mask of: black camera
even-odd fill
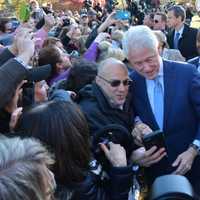
[[[92,151],[96,160],[99,161],[105,171],[109,169],[111,165],[110,163],[105,156],[103,151],[101,149],[99,143],[103,143],[106,145],[110,142],[112,142],[116,144],[119,144],[125,148],[127,156],[128,156],[131,154],[132,150],[137,148],[134,143],[132,135],[129,132],[126,128],[121,125],[115,124],[110,124],[105,126],[96,132],[95,132],[93,137],[92,140]]]

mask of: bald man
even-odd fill
[[[131,106],[127,98],[129,87],[131,82],[128,76],[128,72],[126,66],[120,61],[113,58],[109,58],[102,62],[99,66],[97,75],[95,81],[92,85],[88,85],[80,91],[80,100],[79,104],[86,115],[87,121],[88,119],[90,129],[90,133],[93,134],[100,129],[106,125],[111,124],[118,124],[123,126],[131,131],[133,127],[133,121],[130,116],[133,116]]]
[[[109,58],[104,61],[100,64],[96,78],[94,82],[90,85],[85,86],[79,93],[80,97],[80,101],[79,103],[88,121],[91,137],[94,138],[100,130],[103,135],[105,135],[104,133],[112,131],[113,134],[121,134],[121,139],[125,133],[121,127],[120,129],[118,125],[120,125],[127,129],[130,133],[127,138],[125,134],[125,136],[126,146],[122,146],[125,148],[126,152],[127,159],[129,158],[131,153],[133,149],[137,148],[133,141],[133,137],[131,136],[131,132],[133,125],[133,120],[131,120],[131,116],[133,116],[131,106],[127,99],[130,82],[131,82],[128,76],[128,72],[126,66],[122,62],[117,60],[113,58]],[[128,199],[129,188],[130,189],[132,185],[132,181],[129,181],[133,174],[132,167],[133,166],[129,165],[125,167],[121,167],[117,169],[118,177],[120,180],[118,184],[121,190],[127,191],[121,196],[114,196],[118,199]],[[104,170],[105,161],[102,160],[96,157],[94,157],[98,160],[103,167]],[[99,148],[92,142],[92,145],[93,149]],[[112,166],[110,166],[108,171],[112,170]],[[111,123],[113,128],[106,125],[111,125]],[[112,175],[112,172],[107,173]],[[115,192],[115,189],[110,192]]]

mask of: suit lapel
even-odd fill
[[[184,38],[189,37],[187,36],[189,31],[188,28],[188,26],[184,24],[184,27],[182,35],[180,39],[179,40],[179,48],[182,44],[183,39],[184,41]]]
[[[164,116],[163,121],[164,119],[163,128],[165,130],[169,121],[170,117],[169,115],[170,115],[171,108],[173,104],[173,95],[174,95],[176,91],[175,82],[175,73],[173,69],[173,63],[171,63],[167,61],[163,61],[163,65],[164,79]]]

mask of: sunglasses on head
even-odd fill
[[[98,76],[100,78],[111,85],[111,87],[116,87],[120,86],[121,82],[124,86],[129,86],[130,85],[132,81],[130,79],[120,80],[110,80],[110,81],[106,79],[102,78],[104,77]]]

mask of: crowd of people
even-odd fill
[[[128,6],[129,16],[123,15],[128,12],[122,11],[122,18],[117,15],[118,10],[112,5],[111,10],[87,3],[80,11],[55,11],[50,3],[45,8],[40,6],[36,0],[30,0],[28,17],[19,23],[10,18],[0,17],[0,165],[0,199],[45,200],[55,199],[66,200],[132,200],[137,198],[137,190],[142,191],[142,187],[147,187],[148,191],[143,196],[148,199],[151,187],[156,178],[168,174],[186,176],[195,192],[191,198],[200,199],[200,86],[200,30],[190,27],[192,11],[182,5],[160,5],[160,1],[154,1],[149,8],[147,1],[131,2]],[[145,147],[143,137],[157,130],[163,131],[165,145],[160,147],[153,145],[149,148]]]

